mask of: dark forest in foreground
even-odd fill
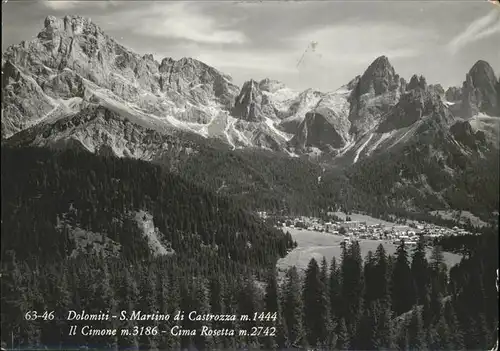
[[[402,244],[394,257],[386,255],[382,247],[362,259],[357,243],[345,248],[342,259],[319,262],[312,260],[303,276],[292,267],[279,285],[274,263],[295,245],[290,237],[271,227],[233,201],[198,187],[145,162],[99,156],[71,151],[56,153],[41,149],[12,149],[2,148],[2,326],[2,341],[9,343],[13,335],[15,345],[48,345],[66,348],[79,345],[117,349],[128,347],[171,349],[193,347],[200,349],[253,347],[266,349],[301,348],[307,345],[327,349],[469,350],[490,348],[494,344],[497,321],[497,294],[494,281],[498,262],[498,234],[493,232],[484,234],[469,247],[468,256],[457,266],[447,270],[437,247],[429,263],[425,258],[422,245],[412,252]],[[192,336],[175,337],[169,334],[116,337],[68,337],[69,323],[62,319],[51,321],[28,321],[23,318],[27,310],[54,311],[57,316],[65,316],[70,309],[98,314],[99,310],[174,313],[179,310],[219,314],[247,314],[275,312],[278,318],[246,323],[182,321],[182,329],[199,329],[203,324],[212,328],[247,329],[258,326],[273,328],[275,336],[261,334],[257,336],[216,337]],[[171,255],[154,256],[129,213],[137,210],[146,210],[153,215],[155,225],[176,253]],[[121,248],[117,254],[93,250],[92,245],[78,249],[70,232],[75,226],[100,235],[99,243],[111,240]],[[156,326],[169,331],[174,322],[92,322],[93,328],[125,328]],[[447,249],[454,249],[453,241],[447,241]]]

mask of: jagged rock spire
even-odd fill
[[[415,74],[411,77],[410,81],[406,87],[407,92],[408,91],[413,90],[418,88],[419,89],[426,90],[427,88],[427,83],[425,77],[421,76],[423,75],[418,76]]]
[[[236,98],[234,107],[232,111],[233,116],[240,118],[244,120],[252,122],[258,121],[262,120],[260,107],[262,100],[262,94],[259,88],[259,83],[252,79],[252,80],[245,82],[242,88],[240,94]]]
[[[370,92],[372,92],[376,95],[380,95],[385,93],[388,91],[393,89],[398,86],[399,80],[399,76],[395,72],[394,67],[390,63],[386,56],[380,56],[374,61],[372,63],[364,73],[361,78],[359,84],[359,91],[360,95]]]
[[[470,117],[482,112],[492,116],[500,116],[500,100],[498,91],[499,87],[497,81],[493,68],[485,61],[479,59],[474,65],[466,76],[466,79],[463,84],[462,93],[462,112],[465,117]]]

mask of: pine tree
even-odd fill
[[[7,335],[13,336],[14,345],[19,345],[23,337],[29,342],[35,333],[36,324],[30,322],[33,321],[25,319],[25,314],[32,309],[29,301],[30,297],[25,283],[26,277],[17,260],[15,252],[11,251],[1,258],[5,261],[5,270],[2,270],[1,286],[2,296],[2,336]],[[5,319],[3,314],[12,316],[10,320]]]
[[[136,281],[132,276],[128,267],[121,267],[121,269],[117,269],[117,276],[115,277],[114,292],[114,298],[117,302],[117,310],[130,312],[128,311],[133,311],[136,307],[136,301],[138,294],[138,287]],[[121,336],[118,339],[118,348],[137,347],[136,338],[132,335],[128,336]],[[133,326],[133,322],[128,320],[123,321],[119,320],[119,329],[131,329]]]
[[[492,333],[491,333],[490,329],[486,320],[486,317],[484,313],[479,313],[476,324],[477,328],[476,330],[477,336],[478,342],[479,340],[478,346],[479,346],[483,349],[490,349],[494,342],[491,338]]]
[[[411,318],[408,325],[408,333],[409,341],[408,339],[409,346],[411,350],[424,350],[426,347],[426,337],[422,319],[418,306],[414,306],[412,311]]]
[[[371,303],[367,308],[365,308],[356,331],[356,334],[353,339],[352,347],[357,350],[372,350],[376,348],[377,343],[377,315],[378,311],[375,303]]]
[[[192,300],[194,303],[194,309],[199,314],[207,314],[211,313],[208,292],[204,282],[201,278],[195,282],[193,289],[193,296]],[[203,335],[200,332],[194,337],[193,342],[195,347],[200,350],[208,349],[212,349],[214,342],[213,337],[207,337]],[[194,323],[194,328],[201,332],[203,326],[205,326],[211,329],[212,325],[211,321],[200,321]]]
[[[163,270],[159,269],[157,273],[157,295],[158,307],[159,313],[164,314],[170,314],[169,296],[178,294],[175,288],[175,284],[173,282],[169,282],[169,278]],[[160,333],[158,340],[158,349],[168,349],[173,348],[173,344],[172,340],[174,338],[169,331],[168,333]],[[161,329],[166,330],[170,331],[170,330],[174,324],[173,317],[169,321],[162,321]]]
[[[52,296],[53,296],[55,303],[54,310],[56,315],[60,316],[67,312],[70,308],[72,304],[68,279],[68,273],[66,267],[63,267],[58,277],[58,281],[55,285],[55,291]],[[61,345],[66,343],[68,338],[67,334],[67,323],[64,319],[55,321],[56,326],[55,327],[57,335]],[[112,301],[111,306],[115,306],[115,301]]]
[[[337,325],[337,349],[340,350],[349,350],[350,348],[350,335],[349,335],[345,321],[342,317]]]
[[[223,284],[220,279],[215,276],[212,276],[209,281],[209,292],[210,310],[212,314],[223,314]],[[214,329],[223,329],[223,323],[219,321],[213,321],[212,325]],[[219,345],[220,341],[218,337],[214,337],[213,341],[214,345]]]
[[[433,319],[433,313],[430,301],[431,300],[430,295],[431,294],[427,293],[422,302],[422,319],[424,327],[426,328],[432,323]]]
[[[334,329],[334,323],[331,318],[331,304],[330,281],[329,268],[328,263],[325,257],[323,257],[321,265],[320,276],[322,286],[321,303],[323,307],[322,314],[322,318],[324,321],[325,329],[322,343],[323,347],[330,348],[335,345],[332,338],[333,334],[332,333]]]
[[[431,263],[430,264],[430,268],[435,271],[440,271],[444,262],[444,257],[442,247],[439,245],[435,245],[432,250],[430,259]]]
[[[325,306],[328,300],[328,293],[325,286],[321,280],[322,276],[321,272],[316,260],[313,257],[310,261],[306,270],[303,292],[304,310],[304,324],[309,345],[314,347],[326,344],[329,334],[330,321],[327,305]],[[322,278],[326,280],[326,276]]]
[[[398,315],[410,310],[414,303],[413,290],[413,282],[408,260],[408,254],[403,240],[402,242],[398,247],[396,251],[396,259],[392,276],[392,303],[393,311]]]
[[[431,283],[429,299],[430,315],[429,317],[432,323],[436,322],[440,319],[442,310],[442,299],[443,297],[440,291],[438,278],[434,276],[431,279]]]
[[[425,245],[423,239],[420,239],[414,252],[412,257],[411,268],[411,274],[413,278],[415,289],[415,293],[416,299],[418,304],[422,304],[428,292],[429,278],[429,269],[425,251]]]
[[[333,257],[331,262],[330,269],[329,281],[330,303],[330,317],[333,326],[341,311],[341,292],[340,271],[337,266],[336,259],[337,258]]]
[[[403,327],[399,336],[397,340],[397,349],[403,351],[410,350],[409,345],[409,336],[407,331],[406,328]]]
[[[436,331],[434,327],[435,326],[430,326],[426,328],[426,341],[429,350],[439,350],[439,347],[437,339],[438,339]]]
[[[113,290],[110,283],[111,278],[106,260],[98,260],[102,270],[99,275],[96,275],[97,279],[95,293],[92,306],[95,312],[105,311],[109,311],[114,314],[118,312],[115,299],[113,295]],[[92,338],[94,343],[97,345],[108,348],[115,344],[116,340],[106,336],[102,337],[96,337]],[[109,328],[108,322],[100,321],[92,324],[96,328]]]
[[[329,270],[328,262],[327,261],[325,256],[324,255],[321,262],[320,271],[320,279],[325,286],[328,286]]]
[[[42,276],[41,276],[39,268],[37,267],[31,272],[25,268],[21,269],[28,277],[25,282],[28,287],[25,293],[24,300],[27,301],[28,311],[41,311],[44,307],[44,299],[40,285]],[[33,345],[37,346],[41,344],[41,322],[33,320],[26,320],[25,329],[20,327],[16,330],[14,327],[13,331],[15,335],[14,338],[18,340],[18,345]],[[25,317],[24,313],[20,316]]]
[[[362,262],[359,243],[355,241],[351,245],[344,253],[341,269],[342,275],[342,301],[344,306],[342,317],[345,319],[348,330],[351,335],[355,334],[356,325],[360,318],[362,311],[363,279]]]
[[[374,348],[378,350],[393,350],[396,348],[395,343],[395,333],[392,324],[392,313],[389,306],[386,304],[381,304],[381,310],[378,317],[377,325],[376,342]]]
[[[452,303],[451,301],[446,301],[444,309],[444,317],[447,322],[451,332],[451,345],[452,349],[457,351],[464,350],[464,346],[463,333],[462,328],[459,322]]]
[[[384,246],[380,243],[376,250],[375,255],[375,266],[374,275],[377,282],[374,288],[374,300],[383,300],[389,303],[389,265],[387,259],[387,255]]]
[[[274,267],[269,271],[266,283],[265,294],[264,299],[265,313],[276,313],[277,317],[277,321],[282,320],[281,310],[279,307],[279,297],[277,281],[276,279],[277,275],[276,269]],[[266,336],[264,346],[268,349],[276,349],[278,345],[275,337],[271,336]],[[270,326],[277,326],[279,322],[274,323],[268,325]]]
[[[253,276],[249,275],[244,280],[240,286],[238,297],[238,310],[241,314],[245,314],[249,316],[253,316],[257,312],[262,310],[257,289],[255,283]],[[245,338],[245,342],[247,346],[253,347],[257,342],[257,338],[248,334]],[[257,326],[259,322],[251,321],[246,322],[247,329],[250,329]]]
[[[275,342],[276,348],[281,350],[285,348],[287,344],[286,327],[284,317],[283,319],[283,315],[282,318],[278,319],[275,324],[276,326],[276,333]]]
[[[184,313],[188,313],[195,310],[195,305],[196,301],[194,301],[195,295],[194,291],[194,287],[188,285],[188,281],[183,280],[181,284],[180,293],[181,298],[180,301],[180,310]],[[194,341],[192,336],[188,335],[181,335],[180,338],[180,347],[183,349],[188,349],[194,346]],[[191,330],[195,329],[195,323],[189,319],[185,317],[181,322],[181,328],[187,330]]]
[[[436,335],[436,344],[433,346],[437,349],[442,350],[453,350],[451,331],[446,321],[442,315],[435,327]]]
[[[380,282],[376,273],[376,261],[373,252],[369,251],[364,261],[364,275],[365,285],[364,302],[366,307],[376,300],[377,290],[377,286]]]
[[[222,297],[223,305],[223,309],[225,314],[239,314],[238,307],[237,309],[238,301],[238,291],[237,286],[240,282],[236,281],[227,280],[223,293]],[[238,337],[232,338],[225,337],[221,339],[223,349],[233,349],[237,347]],[[228,329],[238,329],[238,322],[228,321],[223,321],[222,327]]]
[[[283,314],[287,331],[288,347],[299,347],[303,345],[305,340],[305,334],[303,326],[302,314],[303,308],[302,309],[303,304],[301,296],[301,282],[296,267],[294,266],[287,270],[285,287],[284,289]]]
[[[430,259],[430,266],[432,273],[432,277],[434,280],[435,288],[437,289],[438,293],[442,295],[446,294],[447,288],[447,280],[448,282],[447,273],[447,267],[444,261],[444,257],[442,247],[436,244],[433,248]]]

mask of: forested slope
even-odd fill
[[[136,226],[129,215],[130,211],[145,211],[151,214],[155,225],[164,236],[164,240],[171,243],[172,247],[187,259],[195,258],[202,263],[208,247],[218,251],[218,256],[227,261],[252,267],[262,267],[273,264],[277,256],[285,254],[292,244],[290,239],[277,230],[266,226],[252,213],[243,209],[232,201],[203,189],[146,162],[110,157],[96,156],[86,152],[68,151],[54,153],[44,149],[14,149],[2,148],[2,254],[12,250],[21,258],[38,257],[42,259],[60,260],[68,256],[59,249],[68,240],[57,228],[63,219],[71,225],[104,235],[122,245],[125,258],[135,263],[149,255]]]

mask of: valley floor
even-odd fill
[[[305,269],[312,257],[318,261],[322,261],[323,255],[329,261],[335,256],[338,262],[341,258],[341,244],[345,238],[344,236],[308,230],[300,230],[295,228],[283,227],[283,231],[289,231],[293,239],[299,245],[286,256],[278,261],[277,266],[280,271],[295,265],[300,269]],[[369,251],[375,252],[378,245],[382,244],[388,254],[394,254],[397,246],[390,241],[382,240],[358,239],[361,249],[361,253],[363,258],[367,255]],[[460,262],[462,256],[460,255],[447,252],[443,252],[446,264],[450,267]],[[427,254],[429,258],[432,249],[428,249]]]

